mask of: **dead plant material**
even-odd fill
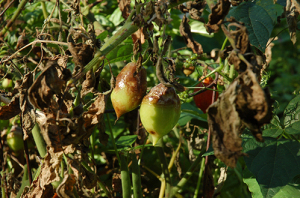
[[[285,14],[287,19],[289,30],[291,41],[295,44],[297,40],[296,34],[297,28],[297,19],[299,15],[300,10],[299,5],[297,2],[298,1],[291,0],[293,1],[287,1],[285,11],[286,9]]]
[[[20,113],[21,113],[21,111],[19,103],[19,97],[17,96],[15,96],[8,105],[2,106],[0,106],[0,120],[8,120],[14,117]]]
[[[75,195],[73,191],[74,188],[76,183],[76,178],[74,174],[66,174],[63,180],[56,190],[57,195],[60,197],[68,198],[72,198],[76,196]]]
[[[70,42],[68,42],[68,48],[71,54],[72,54],[73,60],[75,64],[75,66],[80,66],[78,67],[82,68],[90,62],[93,58],[94,48],[90,45],[89,45],[82,43],[77,43],[77,44]]]
[[[206,1],[197,0],[195,1],[190,1],[186,2],[186,6],[182,4],[179,5],[178,8],[181,12],[185,13],[189,13],[191,18],[202,22],[205,23],[204,19],[201,16],[204,9],[206,5]]]
[[[258,76],[260,76],[260,71],[265,61],[264,60],[264,56],[262,60],[263,61],[258,61],[258,56],[262,56],[260,55],[256,56],[252,51],[247,30],[243,23],[237,21],[232,17],[227,21],[231,22],[226,29],[224,25],[221,25],[221,28],[231,44],[231,48],[225,48],[231,50],[232,49],[230,53],[229,51],[229,55],[228,59],[229,63],[234,65],[235,69],[239,74],[243,73],[246,69],[250,69]],[[235,30],[230,30],[231,26],[235,28]],[[225,52],[223,52],[224,56]]]
[[[224,19],[228,13],[230,9],[231,4],[229,0],[219,0],[219,2],[213,7],[212,8],[212,12],[209,16],[209,20],[207,24],[206,25],[206,29],[208,33],[216,33],[218,32],[220,28],[219,26],[223,23]]]
[[[189,20],[185,15],[184,15],[180,25],[180,33],[183,37],[187,46],[193,50],[193,53],[200,54],[204,53],[203,52],[202,45],[198,43],[198,42],[193,39],[192,34],[190,29],[190,25],[188,24]]]
[[[32,85],[29,89],[28,93],[28,97],[30,102],[34,107],[39,109],[42,110],[52,109],[53,110],[58,108],[58,106],[57,102],[53,99],[54,94],[58,95],[62,95],[62,90],[65,85],[66,81],[63,80],[59,78],[58,73],[56,67],[59,67],[56,61],[48,61],[45,68]]]
[[[264,124],[269,123],[272,117],[272,102],[268,90],[263,90],[257,81],[255,74],[249,69],[238,76],[222,95],[221,94],[216,102],[212,104],[208,110],[208,122],[213,134],[213,147],[216,154],[214,155],[230,167],[235,167],[237,161],[240,156],[243,156],[241,144],[242,142],[240,136],[246,126],[250,130],[257,141],[263,141],[261,128]]]
[[[130,14],[131,11],[130,6],[130,0],[118,0],[118,5],[122,13],[122,17],[125,19],[127,19]]]

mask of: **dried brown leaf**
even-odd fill
[[[297,40],[296,34],[297,28],[297,19],[299,15],[300,10],[299,9],[299,3],[298,5],[297,1],[291,0],[293,1],[287,1],[286,6],[286,16],[289,28],[290,35],[291,41],[295,44]]]
[[[220,28],[219,27],[223,22],[230,9],[231,4],[229,0],[219,0],[219,1],[216,5],[212,7],[212,12],[209,16],[209,20],[207,24],[206,25],[206,29],[208,33],[214,33],[218,32]]]
[[[122,13],[122,17],[125,19],[127,19],[130,14],[131,11],[130,6],[130,0],[118,0],[118,5]]]
[[[103,94],[99,94],[98,96],[87,112],[84,112],[83,116],[84,120],[84,126],[88,132],[89,135],[90,134],[92,131],[93,127],[97,124],[103,119],[105,108],[107,96]],[[89,136],[88,134],[88,138]]]
[[[75,43],[69,42],[68,41],[68,46],[69,50],[72,55],[75,66],[80,66],[78,67],[82,68],[90,62],[93,58],[93,56],[94,48],[93,48],[89,45],[81,43],[73,44]]]
[[[262,89],[257,81],[255,74],[248,68],[246,71],[239,75],[236,79],[227,89],[224,93],[219,96],[218,100],[209,107],[208,112],[208,122],[213,135],[213,147],[215,152],[215,156],[217,157],[227,165],[231,167],[235,167],[238,158],[243,155],[241,145],[242,141],[239,137],[245,127],[248,127],[258,141],[263,141],[261,128],[264,124],[269,123],[272,117],[272,101],[268,92],[268,91]]]
[[[59,78],[58,73],[55,67],[59,67],[56,61],[48,61],[46,67],[34,82],[32,86],[29,89],[28,93],[28,97],[30,102],[34,107],[42,110],[57,109],[58,104],[57,103],[53,98],[54,93],[55,94],[60,94],[63,92],[62,88],[63,88],[66,82],[63,80]]]
[[[4,106],[0,106],[0,120],[6,120],[10,119],[14,117],[20,113],[21,113],[19,102],[19,95],[18,95],[14,97],[13,98],[9,104]]]
[[[193,39],[192,34],[190,29],[190,25],[188,23],[188,18],[184,15],[180,25],[180,33],[183,37],[187,46],[188,47],[192,49],[194,53],[201,54],[203,53],[203,50],[201,44],[200,44],[196,41]]]
[[[66,174],[63,180],[56,190],[57,195],[61,198],[72,198],[76,197],[73,191],[74,187],[74,186],[76,183],[76,178],[74,174]]]

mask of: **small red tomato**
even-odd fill
[[[213,92],[212,90],[206,90],[205,92],[198,94],[193,97],[194,99],[194,101],[197,107],[201,109],[204,112],[202,113],[206,113],[207,108],[212,104],[212,100]],[[208,77],[196,86],[199,87],[205,87],[209,85],[209,84],[213,82],[213,79],[210,77]],[[215,97],[215,101],[218,97],[218,92],[216,92]],[[203,88],[198,88],[193,90],[196,92]]]

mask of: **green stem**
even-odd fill
[[[201,165],[200,169],[199,174],[197,185],[194,196],[194,198],[197,198],[198,196],[201,182],[205,167],[205,158],[202,158]]]
[[[234,65],[230,65],[229,78],[232,79],[234,75],[235,72]],[[230,80],[229,82],[231,82]]]
[[[32,133],[34,140],[35,144],[36,142],[37,149],[41,157],[44,158],[47,152],[46,145],[44,140],[40,132],[40,130],[38,126],[38,124],[35,124],[34,128],[32,129]]]
[[[44,1],[41,1],[42,8],[43,14],[45,21],[48,17],[48,15],[45,3]]]
[[[226,44],[228,40],[228,38],[226,37],[223,43],[220,51],[224,50]]]
[[[131,155],[132,155],[132,178],[133,190],[134,198],[141,198],[143,197],[142,192],[141,179],[140,168],[138,162],[136,158],[136,155],[134,151],[133,151]]]
[[[189,169],[184,176],[179,182],[177,185],[178,186],[173,187],[172,191],[172,195],[175,195],[187,182],[190,178],[197,167],[201,161],[202,158],[201,155],[198,155],[196,159],[190,167]]]
[[[120,165],[121,161],[121,160],[117,149],[113,133],[111,124],[109,119],[109,115],[107,113],[106,116],[108,123],[110,131],[110,133],[111,137],[115,152],[119,162]]]
[[[12,25],[15,21],[19,15],[22,11],[28,1],[29,0],[22,0],[19,5],[17,9],[14,13],[14,14],[7,24],[6,25],[2,30],[0,33],[0,37],[4,35]]]
[[[166,197],[172,197],[170,196],[171,190],[171,181],[170,176],[166,159],[164,153],[163,147],[163,143],[162,138],[160,138],[155,146],[156,151],[161,163],[162,169],[162,174],[164,178],[166,183],[165,196]],[[161,191],[163,190],[162,188]]]
[[[131,184],[130,177],[128,169],[128,166],[124,155],[122,155],[124,154],[120,155],[121,161],[121,174],[122,188],[122,192],[123,198],[130,198],[131,196]]]

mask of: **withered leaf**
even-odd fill
[[[196,41],[193,39],[192,34],[190,29],[190,25],[188,23],[188,18],[184,15],[180,25],[180,33],[183,37],[187,46],[188,47],[192,49],[194,53],[201,54],[203,53],[203,50],[201,44],[200,44]]]
[[[9,104],[4,106],[0,106],[0,120],[6,120],[10,119],[14,117],[20,113],[21,113],[21,111],[19,103],[19,95],[18,95],[14,97],[13,98]]]
[[[245,127],[248,127],[258,141],[263,141],[261,128],[264,124],[269,123],[272,117],[272,101],[267,90],[262,89],[257,81],[255,74],[249,69],[238,76],[231,84],[224,93],[219,96],[218,100],[209,107],[208,112],[208,121],[213,137],[213,147],[215,152],[215,156],[225,163],[227,165],[231,167],[235,167],[238,158],[243,155],[241,145],[242,141],[240,135]]]
[[[300,10],[297,9],[297,7],[299,7],[298,3],[296,1],[292,0],[293,1],[287,1],[285,10],[286,10],[285,14],[287,19],[290,35],[291,41],[295,44],[297,40],[296,34],[297,28],[297,19],[299,15]]]
[[[85,121],[84,125],[87,131],[90,131],[95,125],[99,123],[102,118],[103,118],[104,114],[107,96],[103,94],[99,94],[98,96],[87,112],[85,112],[83,113],[84,123]]]
[[[127,19],[130,14],[130,9],[131,11],[130,6],[130,0],[118,0],[118,5],[122,13],[122,17],[125,19]]]
[[[28,91],[33,82],[33,76],[31,72],[24,76],[22,80],[22,84],[19,86],[17,88],[19,92],[20,98],[20,105],[22,120],[22,126],[24,134],[24,140],[28,138],[30,136],[28,136],[35,125],[35,113],[32,106],[28,100]]]
[[[209,20],[207,24],[206,25],[206,29],[208,33],[215,33],[219,31],[219,26],[223,23],[224,19],[228,13],[230,9],[231,4],[229,0],[219,0],[219,1],[216,5],[212,7],[212,12],[209,16]]]
[[[71,42],[68,42],[68,48],[71,54],[72,54],[73,60],[75,64],[75,66],[80,66],[78,67],[82,68],[90,62],[93,58],[93,54],[94,50],[91,46],[86,44],[80,43],[75,44]]]
[[[74,186],[76,183],[76,179],[75,175],[71,174],[66,174],[64,178],[60,185],[57,187],[56,192],[60,198],[74,198],[76,197],[73,191],[74,187]]]
[[[53,100],[53,95],[56,94],[60,94],[62,93],[62,89],[65,84],[65,81],[64,81],[58,77],[58,73],[55,67],[59,67],[56,61],[48,61],[44,70],[43,71],[34,82],[32,86],[29,89],[28,94],[28,98],[30,102],[34,107],[42,110],[51,108],[54,109],[58,107],[54,106],[58,104]]]

